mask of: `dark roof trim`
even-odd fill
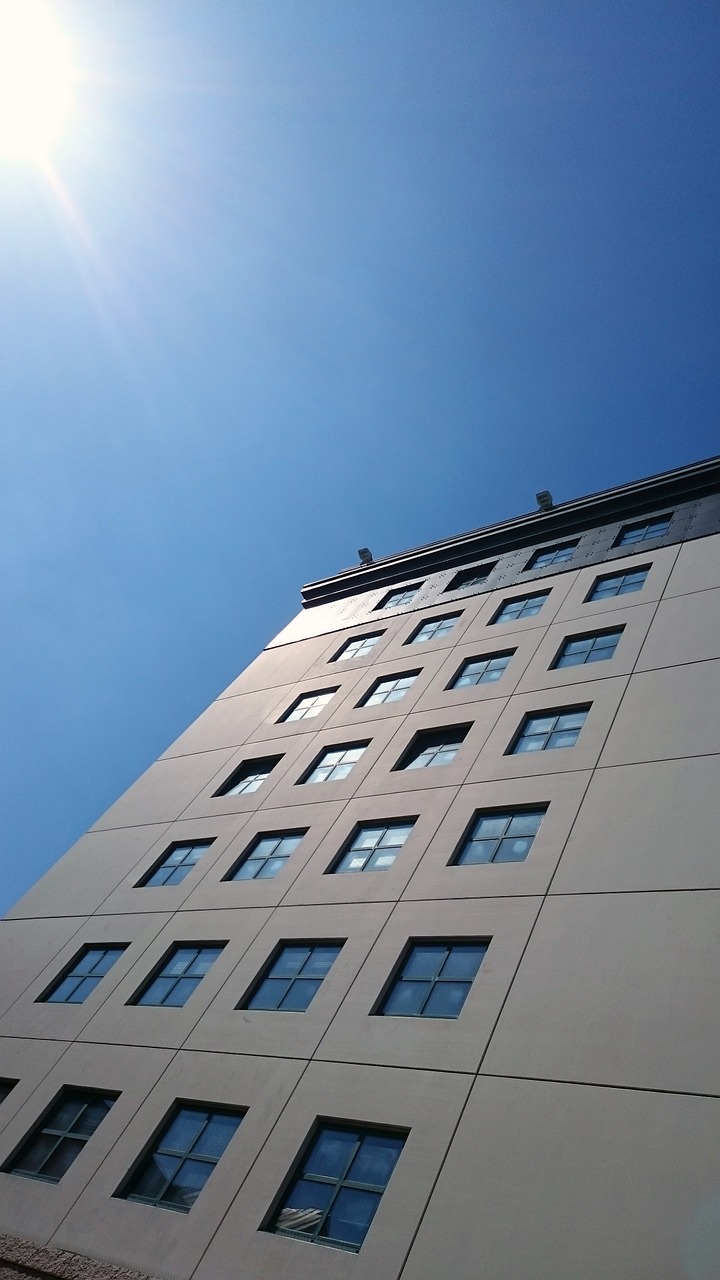
[[[555,506],[548,512],[537,511],[457,536],[384,558],[366,566],[358,565],[325,579],[307,584],[302,590],[303,605],[307,607],[447,569],[482,560],[489,560],[524,546],[578,534],[596,526],[641,516],[660,508],[692,500],[720,490],[720,456],[709,459]]]

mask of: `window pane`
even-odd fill
[[[162,1002],[164,1007],[182,1007],[194,992],[198,984],[199,979],[191,978],[183,978],[176,981],[164,998]]]
[[[185,1153],[189,1151],[199,1136],[208,1118],[208,1112],[183,1107],[175,1116],[166,1130],[160,1144],[164,1150]]]
[[[507,817],[504,813],[500,815],[482,817],[477,824],[474,831],[474,835],[480,835],[484,838],[498,837],[502,836],[505,832],[507,824]]]
[[[402,1138],[388,1134],[368,1134],[363,1137],[362,1143],[348,1173],[348,1179],[353,1181],[381,1187],[386,1186],[404,1145]]]
[[[246,1004],[248,1009],[256,1009],[274,1010],[278,1008],[291,984],[291,979],[283,979],[265,978]]]
[[[314,1174],[337,1179],[342,1178],[349,1165],[358,1142],[358,1132],[324,1127],[307,1158],[303,1171],[304,1175]]]
[[[382,1015],[405,1016],[413,1017],[419,1016],[429,993],[431,989],[431,981],[405,981],[399,980],[394,986],[386,998],[382,1010]]]
[[[431,978],[438,975],[448,953],[448,949],[445,945],[421,944],[413,947],[402,968],[402,976],[409,978]]]
[[[297,975],[311,955],[311,948],[304,946],[290,946],[284,947],[273,964],[271,971],[274,977],[293,977]]]
[[[358,1246],[362,1243],[379,1204],[380,1194],[343,1187],[338,1194],[321,1229],[320,1235],[329,1239]]]
[[[82,994],[78,990],[79,985],[77,977],[68,976],[59,983],[45,998],[47,1002],[70,1003],[81,1003],[94,988],[96,984],[93,980],[84,980],[87,988]]]
[[[20,1172],[37,1173],[53,1151],[58,1141],[57,1135],[38,1133],[21,1153],[12,1166],[13,1171]]]
[[[206,1182],[214,1166],[205,1162],[186,1160],[181,1165],[175,1175],[171,1184],[164,1193],[162,1197],[163,1204],[185,1211],[189,1211]]]
[[[41,1169],[42,1176],[56,1180],[60,1180],[70,1166],[81,1152],[86,1143],[82,1139],[64,1138],[58,1144]]]
[[[93,1134],[112,1106],[114,1101],[101,1098],[90,1098],[85,1106],[81,1111],[73,1125],[73,1131],[88,1138]]]
[[[462,982],[438,982],[433,989],[423,1011],[423,1016],[453,1018],[459,1015],[469,990],[469,984]]]
[[[280,1212],[276,1225],[282,1229],[312,1233],[316,1230],[322,1218],[323,1213],[333,1195],[334,1189],[332,1185],[299,1179],[288,1195],[285,1206]]]
[[[279,1007],[284,1011],[294,1011],[305,1012],[321,984],[321,979],[312,979],[298,978],[291,984]]]
[[[219,1159],[239,1126],[241,1118],[239,1115],[217,1113],[211,1115],[207,1124],[192,1149],[195,1154],[203,1154],[212,1156]]]
[[[500,863],[520,861],[524,860],[527,856],[532,845],[532,837],[518,838],[503,839],[500,843],[493,859],[494,863]]]
[[[127,1198],[144,1198],[150,1200],[155,1200],[161,1195],[166,1185],[180,1166],[180,1159],[156,1154],[151,1156],[141,1170],[132,1187],[132,1191]]]
[[[470,944],[455,944],[451,949],[442,971],[442,978],[467,979],[472,980],[476,975],[487,949],[486,945]]]
[[[317,946],[312,949],[312,954],[303,969],[303,977],[324,977],[339,954],[339,948],[335,946]]]

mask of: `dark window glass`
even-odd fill
[[[453,861],[454,865],[475,865],[493,862],[502,863],[522,861],[527,857],[546,811],[546,806],[533,809],[511,809],[503,811],[485,811],[476,814],[469,832],[465,838],[457,855]]]
[[[365,742],[329,748],[324,751],[306,776],[300,781],[304,784],[317,783],[342,780],[347,777],[369,744]]]
[[[242,1115],[235,1112],[185,1105],[177,1105],[164,1129],[127,1184],[119,1193],[122,1198],[185,1213],[189,1212],[241,1122]]]
[[[445,590],[452,591],[469,588],[484,582],[496,566],[496,562],[487,564],[472,566],[457,573],[451,580]]]
[[[418,583],[411,586],[398,589],[387,594],[376,607],[381,609],[401,606],[412,601],[420,590],[422,583]]]
[[[407,643],[413,644],[424,643],[436,639],[442,638],[450,632],[461,615],[458,613],[430,619],[422,623],[413,633]]]
[[[558,712],[549,712],[526,716],[520,731],[510,750],[511,754],[569,747],[575,744],[588,714],[589,707],[581,707]]]
[[[342,943],[328,942],[290,943],[283,945],[273,961],[269,965],[248,998],[238,1008],[305,1012],[341,950]]]
[[[586,601],[595,601],[640,591],[644,586],[650,566],[643,566],[625,573],[604,575],[596,579]]]
[[[394,862],[414,826],[414,821],[407,822],[381,823],[363,825],[359,827],[339,860],[331,870],[335,873],[350,873],[377,870],[387,870]]]
[[[574,541],[541,549],[534,554],[526,566],[526,570],[545,567],[570,561],[578,544]]]
[[[303,695],[296,700],[289,709],[281,718],[281,722],[287,722],[313,718],[319,715],[337,691],[336,688]]]
[[[190,944],[176,946],[157,974],[149,982],[134,1001],[136,1005],[151,1006],[180,1007],[184,1005],[223,950],[225,943],[205,946]]]
[[[215,794],[217,798],[252,793],[258,790],[269,775],[283,757],[276,756],[243,762],[232,774]]]
[[[115,1097],[77,1090],[65,1090],[43,1120],[35,1127],[18,1152],[4,1167],[4,1171],[55,1183],[59,1181],[74,1161],[114,1104]]]
[[[488,948],[488,941],[462,942],[455,943],[429,941],[413,943],[410,947],[378,1012],[384,1016],[458,1018],[471,986]]]
[[[613,546],[620,546],[636,544],[650,539],[660,537],[666,534],[669,528],[672,517],[672,512],[647,520],[623,526]]]
[[[114,946],[85,946],[73,962],[71,966],[41,999],[44,1002],[81,1004],[94,992],[98,984],[127,948],[123,944]]]
[[[487,655],[483,657],[468,659],[463,665],[449,687],[453,689],[485,683],[495,682],[500,679],[515,651],[511,650],[506,652]]]
[[[377,705],[397,701],[403,698],[420,673],[418,670],[376,680],[367,694],[358,705],[363,706]]]
[[[383,632],[379,632],[352,638],[344,644],[333,660],[339,661],[362,658],[369,654],[382,636]]]
[[[0,1104],[4,1101],[15,1086],[17,1081],[2,1079],[0,1082]]]
[[[404,770],[409,769],[418,769],[452,763],[471,726],[454,726],[449,728],[418,733],[395,768]]]
[[[323,1124],[319,1129],[296,1173],[287,1185],[268,1229],[273,1232],[352,1251],[359,1251],[404,1145],[405,1135],[364,1128],[348,1128],[339,1125]]]
[[[199,861],[213,842],[212,840],[184,843],[173,843],[167,851],[158,865],[143,879],[139,883],[141,887],[173,886],[180,884]]]
[[[564,643],[553,665],[554,668],[562,668],[609,659],[613,656],[618,643],[623,631],[623,627],[598,633],[591,633],[581,636],[567,638]]]
[[[301,842],[307,830],[262,834],[257,836],[240,862],[226,879],[232,880],[242,880],[275,878],[285,866],[289,858]]]
[[[515,598],[505,601],[492,621],[494,624],[523,619],[538,614],[550,592],[544,592]]]

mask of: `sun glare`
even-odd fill
[[[45,5],[38,0],[0,0],[0,154],[30,159],[43,159],[62,130],[72,107],[72,87],[73,75],[68,48]]]

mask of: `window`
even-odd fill
[[[369,706],[378,705],[399,700],[403,698],[420,673],[418,670],[376,680],[367,694],[358,705],[363,706]]]
[[[469,730],[469,724],[432,731],[425,731],[417,734],[395,768],[396,770],[417,769],[447,764],[453,761]]]
[[[389,593],[382,599],[377,607],[378,609],[395,608],[406,604],[412,601],[420,590],[422,583],[418,583],[408,587],[403,587]]]
[[[596,579],[586,599],[588,601],[595,601],[639,591],[643,588],[651,565],[646,565],[625,573],[604,575]]]
[[[369,744],[365,742],[329,748],[322,753],[310,770],[300,781],[305,784],[342,780],[348,776],[355,764],[360,758]]]
[[[494,623],[500,623],[517,620],[534,616],[538,614],[550,592],[544,592],[535,594],[518,597],[504,602],[492,621]]]
[[[174,947],[171,954],[156,974],[131,1003],[146,1006],[180,1007],[184,1005],[224,949],[224,943],[208,946],[180,944]]]
[[[434,639],[440,639],[451,631],[461,614],[456,613],[427,620],[414,630],[407,643],[411,644],[427,642]]]
[[[368,1128],[352,1128],[324,1122],[318,1129],[297,1171],[288,1183],[268,1228],[272,1232],[352,1251],[359,1250],[365,1238],[404,1145],[406,1135]]]
[[[305,1012],[342,948],[342,943],[332,942],[283,944],[276,956],[267,967],[249,996],[237,1008]]]
[[[526,716],[519,732],[509,750],[510,754],[524,753],[550,749],[569,747],[575,744],[588,713],[590,707],[580,707],[557,712],[549,712]]]
[[[243,1116],[237,1112],[178,1104],[165,1127],[126,1185],[118,1194],[122,1198],[183,1213],[189,1212],[240,1124]]]
[[[346,846],[340,858],[331,869],[332,873],[359,872],[377,870],[387,870],[393,864],[414,826],[414,819],[406,822],[379,823],[360,826]]]
[[[578,544],[574,541],[545,548],[535,552],[526,566],[526,570],[541,568],[570,561]]]
[[[258,835],[240,861],[226,878],[228,880],[242,880],[275,878],[285,866],[290,856],[295,851],[306,832],[305,830],[263,834]]]
[[[252,793],[257,791],[282,758],[282,755],[243,762],[214,794],[215,797],[226,797]]]
[[[448,688],[452,689],[494,682],[500,679],[515,651],[511,650],[500,653],[491,654],[481,658],[468,659],[462,666]]]
[[[613,545],[618,546],[632,545],[653,538],[657,538],[666,534],[669,528],[672,517],[672,512],[651,519],[623,526]]]
[[[495,568],[497,561],[489,564],[472,566],[457,573],[450,581],[445,591],[454,591],[474,586],[483,583]]]
[[[114,946],[85,946],[72,963],[70,969],[66,970],[48,992],[41,997],[41,1002],[81,1004],[95,991],[98,984],[125,951],[126,945]]]
[[[206,840],[187,843],[173,843],[163,855],[161,860],[139,883],[139,887],[174,886],[180,884],[199,861],[214,841]]]
[[[337,687],[315,693],[305,694],[296,699],[290,708],[281,718],[280,722],[287,722],[313,718],[319,715],[337,691]]]
[[[3,1079],[0,1082],[0,1104],[6,1099],[18,1081]]]
[[[548,806],[543,806],[533,809],[511,809],[503,811],[488,811],[476,813],[471,826],[463,841],[459,850],[451,865],[475,865],[493,862],[500,863],[523,861],[527,857]]]
[[[450,943],[429,941],[418,941],[410,945],[390,988],[379,1009],[379,1015],[386,1016],[457,1018],[462,1010],[471,986],[488,948],[488,941]]]
[[[568,637],[564,642],[558,655],[551,666],[556,669],[609,659],[613,656],[624,628],[620,627],[615,629],[596,633],[590,633],[575,637]]]
[[[4,1167],[3,1171],[54,1183],[59,1182],[112,1107],[115,1100],[115,1096],[104,1096],[93,1092],[67,1089],[63,1091],[58,1100],[31,1133],[19,1150]]]
[[[340,661],[366,657],[370,653],[384,633],[378,632],[352,638],[345,643],[335,656],[334,661]]]

